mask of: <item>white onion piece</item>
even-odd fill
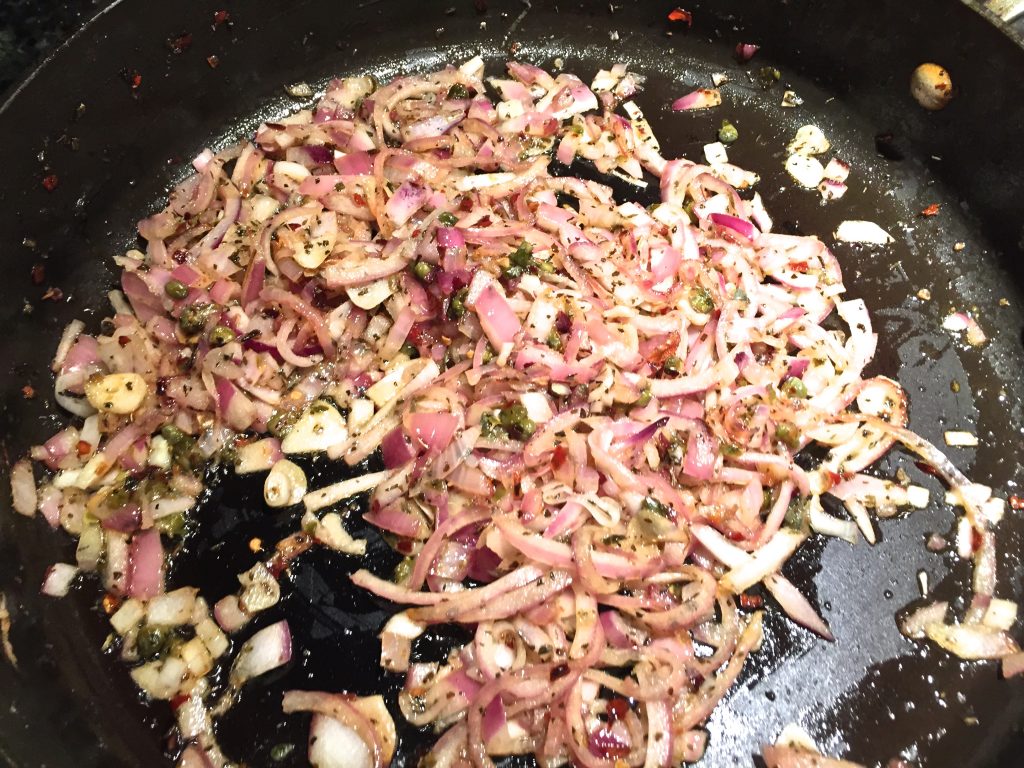
[[[292,658],[292,639],[287,621],[282,620],[259,631],[247,640],[242,646],[232,665],[229,676],[232,686],[239,687],[249,680],[271,671],[287,663]]]
[[[831,145],[819,127],[809,124],[801,127],[796,133],[794,138],[787,146],[787,153],[808,156],[827,152]]]
[[[982,619],[982,623],[988,627],[999,630],[1008,631],[1012,628],[1016,621],[1018,612],[1018,606],[1016,602],[1004,599],[993,598],[988,606]]]
[[[41,588],[42,593],[52,597],[62,597],[67,595],[74,580],[79,572],[79,567],[64,563],[56,563],[48,568],[43,580]]]
[[[282,456],[280,441],[276,438],[267,438],[239,446],[236,451],[235,470],[237,474],[246,474],[269,470]]]
[[[858,528],[856,524],[852,521],[841,520],[825,512],[818,496],[813,496],[809,503],[808,521],[812,530],[821,534],[843,539],[852,544],[856,543]]]
[[[969,432],[956,430],[958,431],[944,431],[944,439],[947,445],[955,447],[976,447],[979,443],[977,436]]]
[[[925,626],[925,633],[927,637],[946,650],[963,659],[996,659],[1019,652],[1019,647],[1006,632],[982,625],[932,623]]]
[[[193,614],[198,592],[196,588],[184,587],[167,593],[158,595],[147,602],[146,612],[147,622],[157,625],[175,627],[190,623]]]
[[[775,745],[762,747],[762,755],[767,768],[864,768],[862,764],[822,756],[818,752],[797,747]]]
[[[718,584],[721,588],[735,593],[739,593],[759,582],[766,576],[778,570],[800,545],[806,539],[806,535],[787,528],[779,530],[766,544],[754,552],[750,560],[732,569],[721,578]]]
[[[10,477],[13,507],[18,513],[27,516],[33,516],[37,510],[38,498],[32,463],[27,459],[21,459],[13,465],[10,472]]]
[[[785,160],[785,168],[788,174],[803,187],[810,189],[817,187],[824,177],[824,168],[818,160],[812,157],[793,153]]]
[[[76,319],[68,323],[63,332],[51,364],[51,369],[55,372],[60,370],[70,350],[79,336],[85,329],[85,324],[81,321]]]
[[[840,223],[834,233],[835,239],[845,242],[878,245],[883,245],[893,242],[894,238],[874,222],[859,220],[848,220]]]
[[[346,288],[346,293],[353,304],[359,308],[368,310],[373,309],[380,305],[395,292],[390,278],[382,278],[361,286],[354,286]]]
[[[354,539],[344,527],[341,516],[334,512],[328,513],[318,520],[312,512],[305,512],[302,521],[304,531],[312,527],[312,535],[319,543],[336,551],[351,555],[360,556],[365,555],[367,543],[365,539]]]
[[[926,638],[925,627],[935,623],[944,623],[948,607],[948,602],[933,602],[925,605],[910,613],[898,622],[900,632],[905,636],[912,639],[922,639]]]
[[[366,491],[372,490],[386,480],[391,473],[387,471],[382,471],[348,479],[308,493],[303,500],[307,510],[313,512]]]
[[[317,768],[374,768],[373,751],[360,738],[356,731],[332,717],[318,713],[314,715],[310,726],[308,757],[311,765]]]

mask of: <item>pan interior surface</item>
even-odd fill
[[[619,6],[501,2],[425,8],[423,3],[364,4],[344,19],[330,2],[251,2],[236,12],[232,30],[206,30],[215,7],[201,3],[185,12],[123,3],[96,20],[13,98],[0,114],[4,130],[32,118],[43,136],[15,138],[0,229],[13,275],[5,305],[3,350],[15,373],[3,381],[2,440],[12,459],[56,430],[55,406],[20,396],[24,383],[48,392],[47,363],[64,322],[79,315],[95,327],[106,312],[105,294],[115,279],[109,255],[134,244],[133,223],[153,209],[202,146],[222,147],[250,133],[260,121],[306,105],[285,98],[281,86],[303,80],[321,88],[330,76],[372,72],[382,79],[483,54],[493,74],[511,57],[552,68],[555,60],[584,79],[620,60],[649,79],[637,100],[662,143],[663,155],[700,160],[724,118],[735,124],[742,138],[728,150],[731,161],[762,176],[758,188],[778,230],[818,235],[832,247],[831,234],[842,219],[873,220],[897,239],[884,249],[834,244],[851,297],[867,301],[880,345],[869,373],[896,377],[909,393],[911,427],[939,446],[945,429],[974,431],[982,444],[946,451],[971,478],[1010,495],[1023,478],[1018,449],[1023,424],[1021,370],[1020,212],[1022,152],[1009,127],[1024,124],[1024,99],[1009,73],[1024,54],[971,10],[953,2],[940,24],[926,12],[931,4],[892,1],[867,11],[858,3],[693,3],[693,29],[667,22],[669,7],[655,2]],[[811,541],[785,573],[819,606],[837,637],[827,644],[770,610],[765,645],[750,658],[739,685],[713,715],[704,766],[744,765],[790,721],[804,725],[825,752],[877,766],[899,757],[927,766],[1008,766],[1024,710],[1020,683],[999,681],[994,665],[966,663],[902,638],[894,620],[897,611],[920,600],[919,573],[926,572],[933,595],[957,603],[970,570],[949,553],[929,553],[923,544],[932,532],[951,538],[954,518],[937,483],[896,450],[877,469],[890,478],[898,466],[933,493],[928,509],[881,523],[879,544]],[[11,635],[23,666],[0,671],[0,685],[17,692],[18,710],[0,715],[9,765],[158,765],[171,721],[165,708],[142,705],[119,662],[97,652],[108,630],[97,606],[99,586],[90,581],[63,602],[47,601],[36,593],[44,568],[75,556],[69,542],[32,521],[3,517],[0,574],[15,624]],[[402,680],[378,669],[376,634],[392,608],[350,586],[346,574],[363,564],[335,553],[316,552],[295,564],[281,602],[253,626],[289,618],[298,652],[290,667],[252,683],[219,728],[227,754],[255,765],[304,765],[305,719],[280,715],[280,691],[298,687],[394,695]],[[199,585],[211,603],[236,588],[235,575],[251,566],[250,538],[274,541],[294,529],[298,519],[264,511],[259,484],[226,477],[213,490],[173,572],[177,583]],[[817,124],[852,170],[846,197],[825,205],[816,190],[797,189],[783,169],[786,145],[801,124]],[[946,112],[926,115],[909,97],[909,72],[924,60],[938,60],[952,72],[959,92]],[[1011,512],[1000,528],[1000,596],[1020,600],[1022,524]],[[671,100],[711,81],[713,73],[726,73],[722,107],[698,113],[672,113]],[[991,339],[983,348],[971,348],[940,326],[952,310],[972,312]],[[37,261],[70,298],[63,304],[40,301],[26,278]],[[414,765],[433,735],[404,726],[397,765]],[[371,530],[355,527],[372,541],[367,563],[382,575],[395,565],[389,550]],[[175,57],[162,44],[185,24],[195,25],[195,50]],[[52,197],[39,188],[39,151],[60,171],[61,185]],[[460,632],[441,630],[416,652],[437,659]],[[740,41],[762,45],[751,63],[738,65],[732,51]],[[338,468],[316,459],[306,466],[322,482],[340,478]],[[764,89],[755,75],[764,65],[779,68],[781,82]],[[616,186],[619,199],[653,200],[655,191]],[[126,67],[144,73],[136,93],[117,74]],[[283,742],[298,745],[284,761],[271,761],[272,749]],[[784,89],[804,99],[799,108],[780,107]],[[857,42],[842,37],[851,17],[860,20]],[[72,155],[57,139],[75,134],[81,148]],[[60,728],[61,739],[41,739],[45,723]],[[926,219],[919,211],[936,202],[941,214]],[[222,65],[211,70],[205,50],[216,51]],[[968,146],[983,128],[987,147]],[[29,100],[52,85],[47,103]]]

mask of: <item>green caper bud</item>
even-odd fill
[[[431,278],[435,270],[434,266],[427,262],[423,261],[416,261],[412,266],[412,270],[415,277],[421,281],[426,282]]]
[[[215,347],[223,346],[235,340],[236,336],[235,332],[230,327],[219,325],[213,328],[210,333],[208,338],[211,345]]]
[[[689,301],[692,308],[696,311],[703,314],[707,314],[713,311],[715,305],[711,295],[704,287],[696,286],[691,289],[689,296]]]
[[[164,289],[166,294],[172,299],[179,300],[186,298],[188,296],[189,290],[188,286],[183,282],[176,279],[172,279],[167,282]]]
[[[784,382],[782,386],[782,391],[787,397],[795,399],[803,399],[808,396],[808,392],[806,386],[800,378],[791,377]]]
[[[799,446],[800,442],[800,437],[796,426],[791,423],[782,421],[776,424],[775,435],[776,439],[783,443],[790,448],[795,448]]]
[[[679,357],[674,355],[667,358],[663,363],[662,368],[665,373],[674,376],[678,375],[682,372],[683,362]]]
[[[136,649],[143,660],[149,661],[158,658],[166,651],[171,639],[171,634],[165,627],[147,624],[139,630],[136,640]]]
[[[181,313],[178,320],[179,325],[184,333],[191,335],[200,333],[204,328],[212,308],[211,304],[197,303],[184,308]]]
[[[172,424],[167,424],[160,428],[160,433],[164,438],[169,443],[173,446],[186,440],[188,436],[183,430]]]
[[[738,140],[739,136],[738,131],[734,125],[728,121],[723,121],[718,133],[719,141],[725,144],[731,144]]]
[[[448,310],[448,317],[453,320],[458,320],[462,318],[466,311],[465,300],[468,294],[468,288],[462,288],[454,293],[450,300]]]

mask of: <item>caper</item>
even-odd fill
[[[136,649],[143,660],[149,661],[160,657],[167,649],[171,639],[171,633],[167,628],[157,625],[147,625],[139,630],[136,640]]]
[[[279,410],[272,415],[267,424],[268,431],[275,437],[282,438],[289,433],[301,414],[298,410]]]
[[[503,439],[507,438],[507,433],[501,425],[498,416],[492,412],[488,411],[483,414],[480,421],[481,432],[481,436],[487,439]]]
[[[706,314],[710,313],[714,308],[714,302],[712,296],[705,288],[699,286],[695,286],[690,290],[689,297],[689,301],[692,308],[699,313]]]
[[[172,279],[165,284],[165,292],[171,299],[180,300],[185,298],[188,296],[189,290],[188,286],[180,280]]]
[[[650,384],[645,384],[640,393],[639,397],[635,402],[635,406],[641,408],[645,407],[652,401],[652,393]]]
[[[469,92],[466,86],[460,83],[454,83],[449,89],[447,93],[447,98],[456,100],[469,98]]]
[[[552,329],[547,336],[546,341],[547,345],[553,350],[561,352],[563,349],[563,342],[561,337],[557,330]]]
[[[796,426],[788,422],[783,421],[776,424],[775,434],[775,438],[790,448],[795,448],[799,446],[800,442],[800,437],[798,432]]]
[[[458,221],[458,217],[454,214],[450,212],[442,212],[437,219],[440,224],[446,227],[452,227],[456,225]]]
[[[521,404],[515,404],[499,411],[499,420],[501,425],[508,433],[510,437],[519,440],[525,440],[532,436],[536,430],[536,424],[531,420],[525,407]]]
[[[199,333],[202,331],[213,309],[212,305],[203,303],[195,303],[183,309],[178,319],[179,325],[184,333],[191,335]]]
[[[802,380],[794,377],[789,377],[782,385],[782,391],[787,397],[797,399],[803,399],[808,396],[808,392],[806,386]]]
[[[434,275],[435,267],[429,263],[424,261],[416,261],[412,266],[413,275],[422,282],[429,282]]]
[[[408,581],[412,573],[414,566],[416,560],[412,557],[404,557],[396,566],[394,570],[393,579],[397,584],[403,584]]]
[[[210,333],[208,338],[211,345],[215,347],[223,346],[235,340],[236,336],[235,332],[230,327],[219,325],[213,328]]]
[[[671,513],[669,508],[665,505],[651,496],[646,496],[641,503],[641,510],[647,512],[653,513],[666,518],[671,518]]]
[[[738,131],[734,125],[728,121],[723,121],[718,132],[718,139],[724,144],[731,144],[738,140],[739,136]]]
[[[464,315],[466,311],[465,300],[468,294],[468,288],[462,288],[454,293],[450,299],[448,309],[448,317],[453,320],[460,320]]]
[[[419,358],[419,351],[414,345],[406,341],[400,348],[399,353],[411,359]]]
[[[673,376],[678,375],[682,372],[683,362],[678,356],[673,355],[665,359],[662,366],[663,372]]]
[[[186,522],[184,514],[180,512],[175,513],[161,517],[156,520],[156,525],[160,532],[171,537],[180,537],[185,532]]]
[[[188,435],[183,430],[172,424],[165,424],[160,430],[160,434],[169,443],[173,446],[187,439]]]
[[[286,759],[295,750],[295,745],[291,743],[279,743],[272,748],[270,752],[271,759],[276,762],[280,762]]]
[[[668,443],[666,450],[666,459],[669,463],[677,466],[683,464],[686,450],[684,442],[677,436],[673,436]]]

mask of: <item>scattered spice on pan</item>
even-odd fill
[[[33,386],[29,385],[24,385],[21,390],[23,398],[29,400],[34,399],[36,395],[36,392]]]
[[[176,55],[184,53],[191,47],[193,40],[192,34],[188,32],[181,32],[181,33],[167,39],[166,44],[169,50]]]
[[[32,265],[30,273],[33,285],[42,285],[45,281],[45,265],[40,263]]]
[[[937,215],[940,211],[940,203],[932,203],[921,210],[920,215],[927,218],[933,217]]]
[[[219,66],[220,62],[218,55],[211,55],[207,57],[206,61],[208,65],[211,69],[215,69]]]
[[[52,173],[43,177],[41,184],[47,192],[52,192],[59,186],[59,178],[57,174]]]

